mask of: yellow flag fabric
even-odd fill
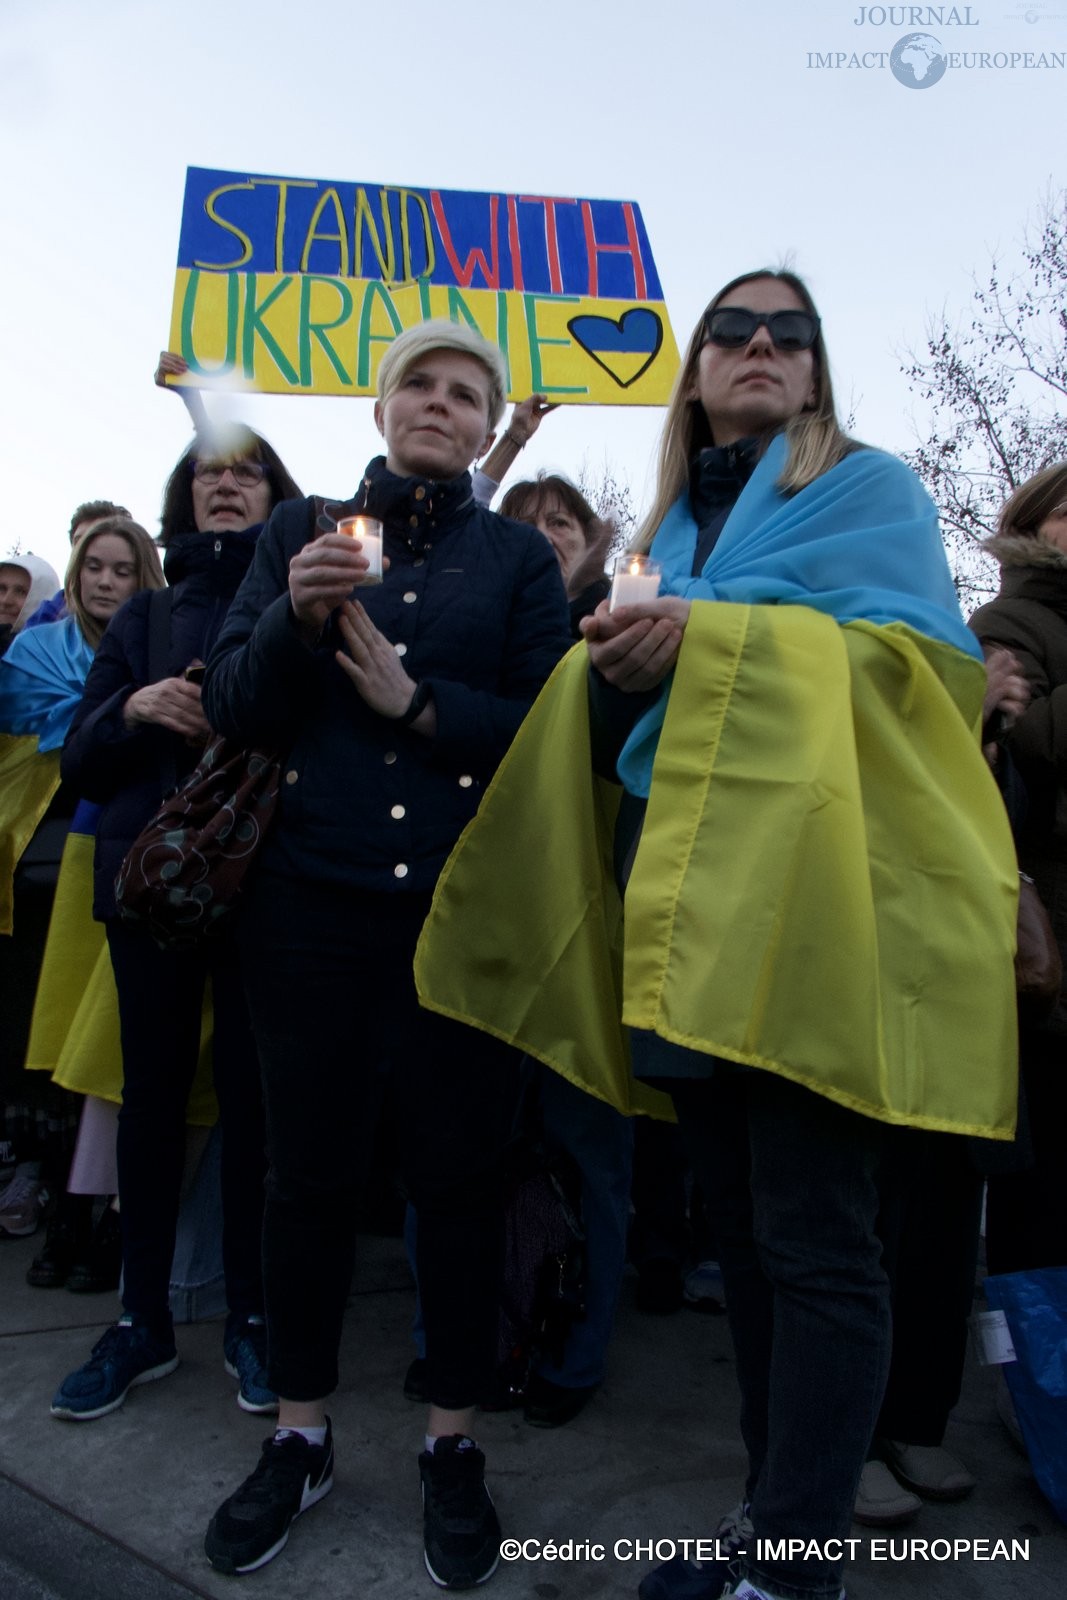
[[[37,735],[0,734],[0,934],[11,935],[13,928],[13,877],[17,865],[59,786],[59,751],[39,753]]]
[[[976,739],[985,676],[980,663],[901,624],[839,623],[811,608],[693,603],[657,752],[647,816],[627,890],[624,930],[610,872],[611,803],[590,773],[585,648],[577,646],[550,679],[442,876],[415,963],[422,1003],[503,1037],[624,1110],[651,1109],[644,1091],[630,1083],[625,1023],[702,1052],[776,1072],[860,1113],[894,1123],[1005,1139],[1013,1132],[1016,1078],[1014,949],[1017,872],[1006,816]]]
[[[66,839],[36,998],[25,1065],[27,1069],[48,1071],[63,1088],[118,1103],[122,1094],[122,1058],[117,994],[103,925],[92,919],[94,837],[73,831]],[[205,998],[199,1060],[185,1119],[193,1125],[211,1127],[218,1118],[211,1063],[212,1015],[209,1000]]]

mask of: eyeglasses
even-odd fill
[[[243,460],[235,462],[218,462],[195,460],[192,463],[192,471],[195,479],[206,485],[215,485],[220,481],[225,472],[230,471],[237,484],[243,487],[252,487],[263,481],[267,474],[268,469],[263,463],[252,460]]]
[[[820,325],[818,317],[801,310],[783,310],[770,313],[758,313],[742,307],[717,307],[706,312],[704,320],[708,342],[722,348],[736,349],[748,344],[760,326],[766,327],[775,348],[788,353],[810,349],[817,339]]]

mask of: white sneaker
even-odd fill
[[[755,1538],[755,1529],[750,1514],[750,1505],[743,1500],[722,1518],[716,1528],[716,1540],[718,1550],[731,1559]]]
[[[683,1290],[683,1299],[687,1306],[697,1311],[716,1313],[725,1309],[725,1300],[721,1270],[718,1261],[702,1261],[685,1276]]]
[[[911,1521],[921,1509],[922,1503],[918,1496],[901,1486],[884,1461],[870,1460],[864,1464],[853,1510],[854,1520],[862,1525],[877,1527],[892,1527]]]
[[[959,1457],[940,1446],[919,1446],[891,1440],[881,1440],[879,1446],[886,1462],[898,1481],[924,1498],[940,1501],[956,1501],[969,1495],[976,1485],[976,1479]]]
[[[39,1164],[25,1163],[16,1168],[16,1173],[0,1198],[0,1237],[21,1238],[35,1234],[48,1198],[47,1192],[39,1181]]]

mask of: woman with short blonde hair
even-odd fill
[[[331,1489],[334,1452],[326,1399],[336,1387],[343,1312],[350,1285],[364,1126],[384,1062],[397,1100],[403,1174],[418,1217],[417,1264],[426,1327],[429,1412],[422,1456],[425,1565],[444,1587],[468,1587],[486,1580],[498,1561],[500,1530],[483,1478],[484,1457],[472,1438],[474,1407],[495,1367],[503,1150],[516,1074],[496,1043],[418,1010],[411,972],[412,954],[439,872],[542,684],[568,643],[565,597],[554,554],[539,532],[476,505],[468,468],[488,446],[503,404],[501,353],[463,326],[432,322],[400,335],[382,360],[374,416],[386,444],[348,501],[290,503],[274,513],[208,666],[204,700],[214,725],[231,737],[288,751],[278,810],[240,919],[250,1007],[263,1067],[270,1163],[264,1230],[264,1278],[271,1381],[280,1397],[279,1433],[264,1447],[258,1468],[219,1508],[207,1531],[206,1551],[216,1571],[254,1571],[282,1549],[292,1520]],[[385,551],[380,582],[369,570],[370,537]]]

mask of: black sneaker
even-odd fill
[[[213,1568],[230,1576],[254,1571],[275,1557],[287,1542],[292,1521],[331,1491],[334,1460],[331,1424],[327,1417],[325,1444],[313,1445],[297,1432],[283,1429],[264,1442],[259,1465],[234,1494],[224,1501],[211,1521],[205,1539],[205,1551]]]
[[[438,1439],[433,1453],[425,1452],[418,1457],[423,1490],[425,1565],[432,1580],[440,1587],[452,1589],[471,1588],[486,1582],[498,1566],[501,1531],[498,1518],[484,1481],[485,1456],[472,1439],[456,1435]]]

